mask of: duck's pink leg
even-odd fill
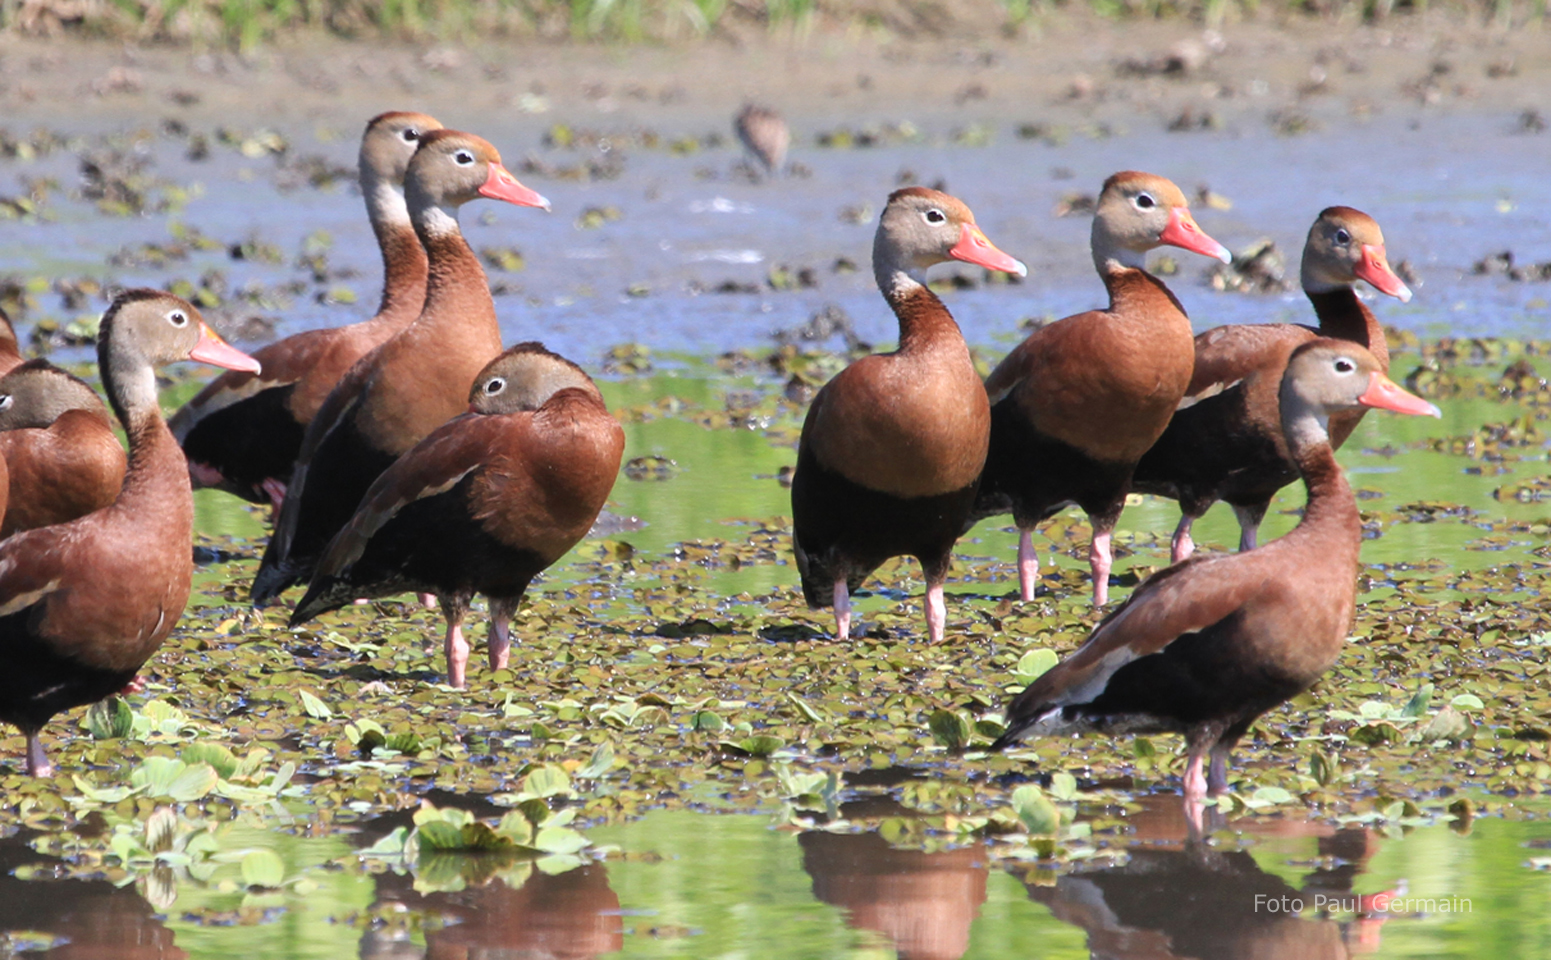
[[[1108,581],[1113,561],[1111,542],[1112,535],[1110,529],[1094,530],[1090,548],[1090,565],[1093,581],[1093,603],[1095,607],[1104,607],[1108,601]]]
[[[146,690],[146,680],[141,676],[137,674],[118,692],[121,695],[144,694]]]
[[[944,591],[944,584],[936,583],[928,586],[925,597],[925,608],[930,644],[940,644],[944,640],[946,615]]]
[[[448,664],[448,685],[454,688],[461,689],[466,686],[466,669],[469,656],[469,646],[462,634],[461,623],[449,622],[445,642],[445,652]]]
[[[1019,529],[1018,572],[1021,599],[1026,602],[1034,599],[1039,574],[1038,559],[1032,540],[1032,531]]]
[[[26,771],[29,775],[37,777],[51,777],[54,771],[46,756],[38,733],[33,732],[26,735],[27,744]]]
[[[1191,534],[1191,528],[1195,518],[1187,514],[1183,514],[1176,529],[1171,542],[1171,563],[1178,563],[1187,559],[1193,554],[1195,547]]]
[[[847,582],[842,578],[835,582],[833,592],[833,602],[836,619],[836,628],[835,639],[839,641],[845,641],[849,639],[851,620],[851,612]]]
[[[192,484],[195,489],[219,486],[224,482],[224,477],[219,470],[206,464],[188,460],[187,464]]]
[[[1264,513],[1258,509],[1235,506],[1233,510],[1241,528],[1241,535],[1239,548],[1240,552],[1250,551],[1256,548],[1258,541],[1258,527],[1263,519]]]
[[[492,629],[489,644],[489,657],[492,670],[501,670],[508,666],[511,641],[510,626],[517,606],[516,602],[509,602],[492,600],[490,606],[491,625]]]
[[[1190,826],[1192,838],[1199,839],[1203,831],[1204,800],[1207,792],[1206,779],[1203,772],[1203,757],[1201,752],[1193,751],[1189,754],[1183,784],[1183,793],[1184,811]]]
[[[275,478],[266,478],[261,485],[261,490],[269,496],[273,512],[272,516],[277,520],[287,493],[287,484]]]
[[[416,596],[425,609],[432,610],[437,609],[438,603],[436,595],[429,593],[420,593]]]

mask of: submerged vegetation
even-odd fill
[[[33,36],[72,32],[90,36],[248,48],[295,34],[319,32],[346,38],[388,37],[409,40],[456,40],[477,37],[519,37],[625,41],[690,39],[755,29],[807,29],[820,23],[874,30],[906,37],[993,32],[1015,33],[1021,25],[1070,8],[1058,0],[958,0],[943,4],[863,3],[848,0],[512,0],[106,0],[10,0],[0,6],[0,28]],[[1261,17],[1334,17],[1372,22],[1438,8],[1503,25],[1541,20],[1545,12],[1545,0],[1455,0],[1434,5],[1421,0],[1281,0],[1270,4],[1247,0],[1092,0],[1085,6],[1103,18],[1188,19],[1215,25],[1227,20]]]

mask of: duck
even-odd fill
[[[751,103],[745,105],[735,119],[734,127],[739,140],[751,156],[759,162],[768,177],[780,174],[790,142],[790,132],[786,121],[780,113],[766,106]]]
[[[96,392],[84,381],[43,359],[27,361],[0,378],[0,452],[9,467],[9,503],[0,528],[0,539],[24,530],[66,522],[109,506],[117,499],[127,468],[126,454],[116,435],[107,408]]]
[[[887,559],[907,554],[921,562],[926,583],[925,609],[930,642],[941,643],[945,627],[944,586],[952,550],[973,505],[988,442],[989,405],[961,331],[945,305],[926,285],[925,272],[935,264],[956,260],[1023,277],[1027,267],[989,242],[965,202],[936,190],[914,187],[894,191],[881,215],[873,246],[873,266],[878,287],[898,320],[900,335],[897,351],[866,356],[849,365],[820,389],[805,416],[791,489],[794,555],[809,608],[835,607],[837,640],[850,638],[850,594]]]
[[[185,359],[258,373],[259,362],[221,341],[189,302],[158,290],[130,289],[116,296],[101,320],[97,348],[101,376],[111,406],[128,434],[129,462],[122,487],[113,504],[72,521],[20,532],[0,542],[0,645],[7,669],[0,671],[0,720],[20,729],[27,739],[25,769],[35,777],[53,774],[39,735],[54,714],[97,701],[125,687],[162,643],[184,612],[191,586],[193,501],[184,456],[160,414],[155,369]]]
[[[625,440],[622,426],[608,411],[594,382],[578,366],[532,341],[510,347],[478,373],[468,398],[468,412],[440,425],[377,478],[346,525],[327,547],[290,622],[294,627],[355,600],[412,591],[436,594],[447,625],[445,640],[448,685],[465,688],[469,648],[460,628],[475,593],[489,597],[491,625],[489,655],[492,671],[506,668],[510,654],[510,622],[530,582],[584,538],[599,514],[618,476]]]
[[[1389,265],[1382,230],[1371,216],[1348,206],[1332,206],[1322,211],[1311,226],[1302,255],[1300,280],[1320,322],[1317,327],[1289,323],[1225,325],[1203,332],[1195,338],[1195,369],[1187,392],[1165,431],[1138,464],[1132,488],[1137,492],[1164,496],[1179,501],[1182,515],[1171,540],[1171,563],[1188,558],[1193,553],[1192,524],[1220,499],[1230,503],[1241,526],[1240,551],[1255,548],[1259,527],[1275,492],[1297,480],[1298,474],[1280,432],[1277,391],[1292,349],[1320,336],[1351,340],[1370,350],[1387,374],[1390,359],[1383,330],[1372,312],[1358,297],[1353,286],[1362,279],[1384,294],[1408,303],[1412,292]],[[1367,411],[1359,409],[1336,414],[1331,421],[1331,445],[1339,449]]]
[[[1089,556],[1094,607],[1107,605],[1112,533],[1122,511],[1136,464],[1162,433],[1188,387],[1194,365],[1192,327],[1184,309],[1163,282],[1145,269],[1146,253],[1167,244],[1229,263],[1229,251],[1197,227],[1183,192],[1165,177],[1127,170],[1108,177],[1097,201],[1091,236],[1092,257],[1110,298],[1109,308],[1073,315],[1036,329],[1001,361],[984,383],[991,406],[990,449],[971,521],[1011,511],[1019,532],[1018,565],[1021,600],[1033,600],[1039,565],[1031,534],[1036,525],[1074,502],[1088,515],[1092,530]]]
[[[1080,733],[1180,733],[1186,738],[1187,760],[1183,783],[1187,814],[1199,828],[1203,797],[1226,791],[1230,751],[1259,716],[1308,689],[1336,662],[1353,620],[1362,529],[1356,499],[1335,458],[1329,429],[1334,416],[1373,407],[1405,414],[1440,416],[1439,409],[1391,382],[1372,353],[1354,342],[1319,337],[1294,349],[1279,387],[1281,429],[1308,493],[1301,522],[1285,536],[1249,552],[1194,557],[1152,575],[1098,625],[1085,643],[1018,694],[1005,710],[1006,730],[990,747],[997,752],[1029,736]],[[1210,755],[1209,773],[1203,776],[1203,762]]]
[[[9,316],[4,310],[0,308],[0,377],[21,364],[25,358],[21,355],[19,341],[13,324]]]
[[[173,416],[169,425],[185,452],[194,489],[217,488],[254,503],[280,508],[306,429],[337,382],[361,357],[405,328],[419,315],[425,296],[428,260],[410,221],[403,191],[404,172],[425,133],[443,128],[439,120],[422,113],[397,111],[381,114],[368,122],[359,151],[359,182],[384,265],[384,286],[377,312],[370,320],[346,326],[302,332],[265,346],[254,353],[264,369],[262,375],[230,370],[213,380]]]
[[[382,471],[442,423],[464,411],[469,388],[477,373],[502,350],[501,336],[485,273],[457,226],[456,211],[479,196],[547,210],[550,202],[518,181],[502,164],[499,152],[488,141],[466,132],[445,129],[426,133],[405,174],[405,193],[411,220],[429,261],[425,300],[416,320],[356,363],[335,388],[309,427],[276,523],[252,588],[252,600],[262,607],[293,584],[306,583],[326,545],[350,519],[365,492]]]

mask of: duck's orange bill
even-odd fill
[[[1398,298],[1402,302],[1409,302],[1413,294],[1388,265],[1385,249],[1382,245],[1364,244],[1362,248],[1362,257],[1354,272],[1357,277],[1365,281],[1384,294]]]
[[[1428,415],[1441,418],[1441,412],[1438,407],[1406,391],[1383,374],[1376,372],[1372,374],[1368,389],[1357,400],[1364,406],[1385,409],[1400,413],[1416,415]]]
[[[1025,264],[1005,253],[992,244],[979,228],[971,224],[964,224],[959,242],[948,252],[952,258],[1021,277],[1027,277],[1027,268]]]
[[[1159,235],[1159,243],[1175,246],[1228,263],[1233,259],[1227,248],[1203,232],[1195,222],[1188,209],[1184,207],[1174,207],[1170,213],[1169,223]]]
[[[537,207],[550,210],[550,202],[543,196],[523,185],[500,163],[490,162],[487,180],[477,191],[487,198],[502,200],[518,205]]]
[[[190,359],[229,369],[257,374],[262,371],[259,361],[229,345],[206,325],[200,323],[200,340],[190,352]]]

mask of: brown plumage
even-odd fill
[[[1310,229],[1302,257],[1302,282],[1319,320],[1319,328],[1284,323],[1221,326],[1195,337],[1195,370],[1184,401],[1153,448],[1141,459],[1134,477],[1134,490],[1178,499],[1183,514],[1172,540],[1172,563],[1188,558],[1193,550],[1190,526],[1219,499],[1228,501],[1241,523],[1241,551],[1256,546],[1258,527],[1274,494],[1299,476],[1281,435],[1277,393],[1291,350],[1319,336],[1350,340],[1367,347],[1387,373],[1388,355],[1383,329],[1352,288],[1358,279],[1366,280],[1382,292],[1408,302],[1411,293],[1388,266],[1381,230],[1369,216],[1346,206],[1324,209]],[[1330,429],[1332,445],[1338,450],[1363,416],[1363,409],[1333,415]]]
[[[975,224],[972,212],[958,199],[923,187],[895,191],[881,216],[873,251],[875,279],[900,322],[900,346],[895,352],[864,357],[843,370],[817,393],[805,419],[792,489],[794,550],[805,596],[811,608],[835,604],[839,640],[849,637],[849,594],[885,560],[902,554],[919,559],[927,582],[926,611],[931,641],[941,641],[945,622],[943,591],[951,550],[966,521],[986,452],[988,405],[959,328],[941,301],[924,284],[928,267],[954,259],[1024,275],[1024,265],[994,247]]]
[[[1258,716],[1311,686],[1333,664],[1347,636],[1353,614],[1361,527],[1356,501],[1335,460],[1327,432],[1331,415],[1364,407],[1381,407],[1405,413],[1439,413],[1435,407],[1403,391],[1384,376],[1372,354],[1352,342],[1318,339],[1295,350],[1280,387],[1282,430],[1308,490],[1307,508],[1298,526],[1284,537],[1251,552],[1187,560],[1153,575],[1099,625],[1085,644],[1017,695],[1007,710],[1007,731],[992,747],[999,750],[1028,735],[1080,732],[1176,732],[1186,736],[1189,758],[1185,780],[1185,798],[1199,824],[1199,801],[1209,787],[1202,774],[1202,759],[1211,752],[1211,790],[1225,790],[1228,753]]]
[[[24,358],[21,356],[18,339],[12,322],[4,310],[0,308],[0,377],[21,364]]]
[[[20,728],[28,740],[27,770],[39,776],[51,773],[37,734],[55,713],[95,701],[122,688],[162,642],[184,611],[191,580],[192,501],[184,456],[161,417],[154,370],[159,366],[187,359],[256,371],[259,364],[214,337],[190,303],[156,290],[131,290],[117,296],[102,320],[98,344],[99,367],[109,400],[129,435],[130,463],[119,497],[107,507],[70,522],[24,531],[0,543],[0,710],[0,720]]]
[[[306,429],[337,382],[364,355],[403,329],[419,315],[425,296],[427,258],[411,224],[403,193],[404,172],[424,133],[442,128],[436,119],[420,113],[389,112],[368,122],[359,153],[360,185],[384,264],[384,288],[376,316],[366,321],[343,327],[302,332],[261,348],[254,355],[263,365],[262,375],[231,371],[216,378],[174,415],[169,424],[187,454],[193,486],[219,488],[255,503],[281,504]]]
[[[469,388],[476,374],[501,350],[500,332],[485,275],[451,211],[480,196],[548,209],[548,200],[518,183],[504,167],[495,148],[478,136],[444,129],[425,135],[405,177],[406,198],[414,227],[429,258],[429,272],[425,302],[415,322],[360,360],[335,388],[308,429],[287,494],[252,590],[253,602],[263,604],[294,583],[306,582],[330,539],[348,522],[369,485],[397,458],[441,424],[465,409]]]
[[[1036,330],[1001,362],[984,384],[992,406],[990,449],[973,515],[977,519],[1011,511],[1019,529],[1019,593],[1025,601],[1033,598],[1038,566],[1031,535],[1034,526],[1074,502],[1088,514],[1093,530],[1090,558],[1095,606],[1106,603],[1112,556],[1109,538],[1122,510],[1136,463],[1161,434],[1188,386],[1194,359],[1189,318],[1163,283],[1144,269],[1145,253],[1165,243],[1228,261],[1228,251],[1197,228],[1180,189],[1164,177],[1124,171],[1106,180],[1096,209],[1091,240],[1093,259],[1110,297],[1110,307],[1069,317]]]
[[[0,378],[0,450],[9,468],[10,500],[0,527],[0,539],[20,531],[72,520],[109,505],[117,498],[127,468],[125,453],[115,433],[106,407],[90,385],[42,359],[29,361]]]
[[[290,622],[295,625],[361,597],[375,597],[413,590],[438,595],[447,623],[448,684],[463,688],[468,651],[460,627],[474,593],[490,597],[492,669],[502,669],[508,661],[510,619],[532,578],[558,560],[588,532],[612,489],[624,447],[624,434],[589,377],[575,365],[534,343],[523,343],[504,352],[479,374],[468,397],[469,412],[440,426],[378,477],[343,530],[332,540]]]
[[[755,104],[747,104],[737,116],[734,126],[739,139],[752,156],[760,162],[769,177],[780,174],[790,142],[790,134],[788,126],[781,114],[770,108]]]

